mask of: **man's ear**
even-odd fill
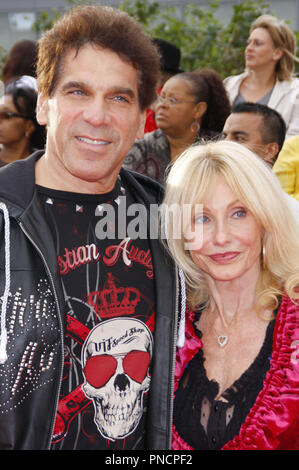
[[[265,145],[264,146],[263,156],[263,160],[272,165],[274,164],[273,160],[279,151],[279,146],[276,142],[272,142]]]
[[[37,120],[40,125],[47,125],[48,123],[48,112],[49,108],[48,99],[50,99],[43,94],[41,92],[38,96],[36,110],[36,116]]]
[[[136,135],[136,139],[142,139],[144,136],[144,131],[146,119],[147,114],[145,109],[144,111],[141,112],[140,118],[140,122]]]

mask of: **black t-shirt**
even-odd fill
[[[133,239],[123,232],[124,226],[135,220],[133,216],[129,216],[123,211],[135,202],[131,194],[118,180],[112,192],[102,195],[90,195],[58,191],[37,186],[56,245],[58,263],[66,301],[66,326],[64,367],[60,397],[51,449],[143,449],[144,444],[147,403],[150,384],[150,369],[153,346],[154,322],[154,296],[153,269],[148,240],[141,237]]]

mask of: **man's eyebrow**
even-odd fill
[[[234,131],[232,131],[232,134],[235,135],[242,135],[247,136],[248,134],[246,131],[238,130]]]
[[[84,89],[88,87],[88,86],[86,83],[78,81],[69,81],[62,85],[61,90],[63,91],[67,91],[68,89],[75,88]]]
[[[127,96],[133,99],[137,98],[136,94],[133,89],[128,87],[119,86],[115,85],[117,86],[113,86],[104,92],[107,94],[122,94]],[[69,81],[62,85],[61,90],[64,92],[68,90],[73,88],[84,89],[89,89],[89,85],[87,83],[79,81]]]
[[[126,95],[132,98],[136,98],[136,94],[132,88],[119,86],[113,86],[115,87],[111,87],[108,91],[108,93],[117,94],[121,94]]]

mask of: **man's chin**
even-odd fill
[[[118,171],[114,169],[109,171],[101,165],[92,165],[85,163],[85,164],[67,169],[72,178],[72,186],[74,187],[73,191],[77,192],[94,193],[104,193],[108,192],[112,190],[115,184],[118,175]]]

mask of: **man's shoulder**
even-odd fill
[[[0,168],[0,200],[9,201],[13,204],[25,208],[31,200],[35,184],[35,164],[37,160],[43,153],[43,151],[37,151],[27,158],[22,160],[18,160]]]
[[[164,188],[161,184],[149,177],[145,175],[129,170],[122,168],[120,174],[121,177],[130,190],[139,200],[143,200],[145,204],[161,204],[164,194]]]

